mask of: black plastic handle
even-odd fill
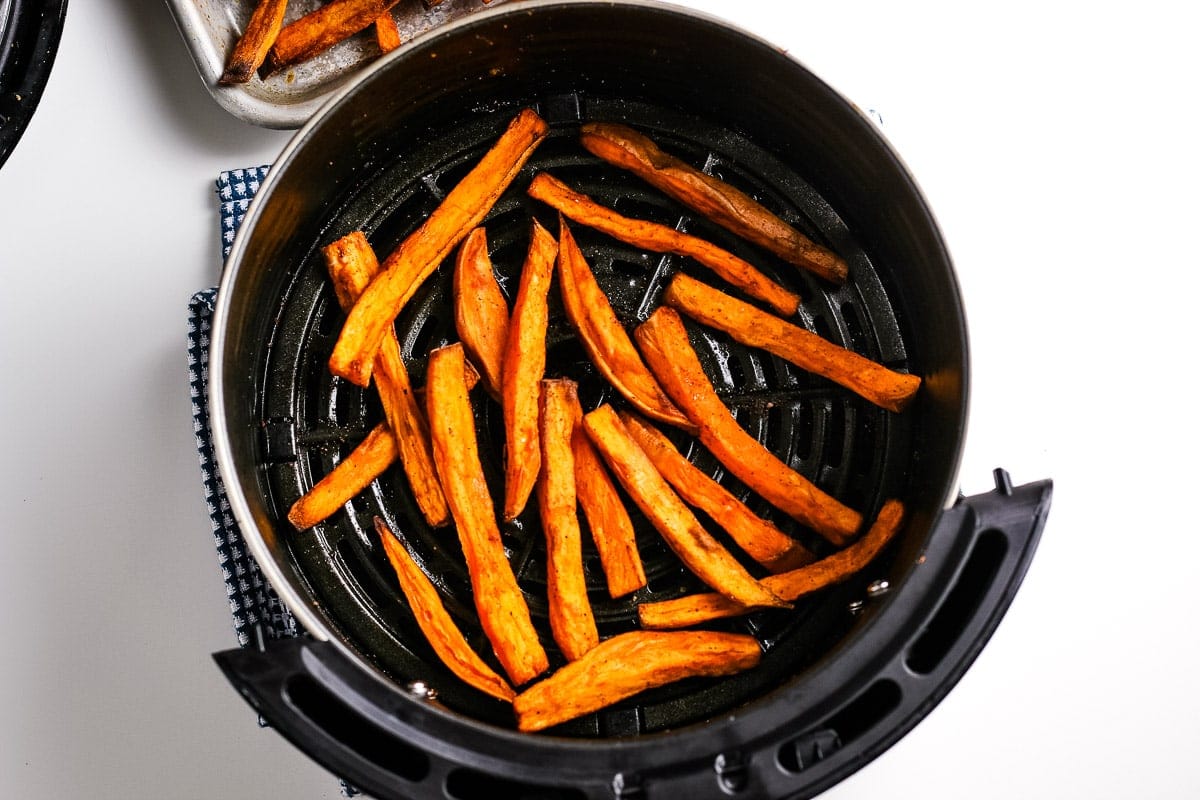
[[[532,764],[526,781],[500,778],[513,764],[488,765],[488,753],[472,752],[473,742],[447,743],[462,738],[462,731],[421,710],[420,705],[352,664],[333,644],[305,639],[271,642],[259,651],[249,647],[213,655],[231,683],[272,726],[302,751],[352,785],[378,798],[456,797],[529,798],[607,798],[639,800],[681,796],[803,800],[820,793],[870,762],[915,726],[951,690],[979,654],[1010,605],[1032,559],[1048,513],[1053,484],[1048,480],[1014,488],[1004,470],[995,470],[996,490],[960,500],[940,517],[928,545],[902,587],[872,602],[872,619],[828,667],[806,681],[798,696],[814,698],[807,707],[801,701],[784,731],[717,753],[699,769],[696,761],[646,773],[581,769],[566,786],[544,786],[540,779],[565,780],[562,776],[539,776]],[[454,786],[480,780],[489,788],[483,794],[455,791]]]

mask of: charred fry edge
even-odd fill
[[[622,412],[620,417],[627,430],[663,476],[687,503],[703,511],[717,524],[753,559],[773,573],[796,568],[811,562],[815,557],[804,546],[778,529],[775,525],[759,517],[726,489],[699,469],[680,453],[666,435],[645,421],[630,413]]]
[[[427,424],[416,398],[393,330],[389,329],[381,343],[377,357],[380,367],[376,372],[375,383],[388,425],[394,437],[400,460],[417,505],[429,526],[440,527],[450,523],[450,515],[434,465]],[[379,271],[379,265],[373,249],[362,231],[353,231],[328,245],[322,250],[339,303],[344,310],[350,308]]]
[[[671,401],[650,372],[595,278],[564,219],[560,215],[560,226],[558,262],[561,292],[565,313],[593,363],[618,392],[643,413],[652,418],[691,431],[696,427]]]
[[[893,538],[900,528],[904,517],[904,506],[899,500],[889,500],[882,507],[874,523],[859,541],[826,558],[794,570],[767,577],[762,581],[785,600],[794,601],[806,595],[843,581],[865,568]],[[751,610],[719,594],[707,593],[653,603],[643,603],[638,607],[639,622],[646,629],[664,629],[684,627],[747,613]]]
[[[558,248],[554,237],[535,220],[530,227],[530,239],[510,322],[502,364],[501,397],[506,440],[503,517],[506,522],[514,520],[523,510],[535,485],[541,465],[541,455],[538,439],[538,415],[540,387],[545,368],[548,315],[548,294]]]
[[[822,376],[852,391],[871,402],[893,412],[900,412],[909,404],[922,382],[918,376],[894,371],[859,354],[828,341],[814,333],[756,308],[689,276],[676,274],[662,296],[665,303],[698,321],[728,334],[741,343],[763,349],[806,370]]]
[[[582,658],[570,663],[518,695],[513,701],[520,731],[539,731],[612,705],[647,690],[690,677],[719,677],[749,669],[760,663],[762,652],[758,641],[750,635],[701,631],[677,631],[669,632],[631,631],[613,637],[601,643]]]
[[[473,168],[443,199],[425,221],[394,250],[384,262],[383,271],[363,294],[349,314],[336,343],[329,364],[331,372],[365,388],[369,380],[378,344],[402,307],[449,253],[481,222],[548,132],[548,125],[531,109],[524,109],[513,118],[504,132]]]
[[[264,62],[282,27],[288,0],[259,0],[241,36],[235,44],[224,70],[218,81],[219,85],[235,85],[249,82],[255,73]]]
[[[546,542],[548,613],[553,637],[568,661],[576,660],[598,644],[599,638],[592,610],[588,599],[586,578],[583,567],[581,533],[578,521],[574,458],[571,443],[575,420],[574,407],[578,405],[576,383],[570,379],[543,380],[540,401],[539,432],[542,466],[537,485],[539,511]]]
[[[528,189],[529,195],[551,206],[568,218],[632,245],[662,253],[671,253],[692,258],[710,269],[726,281],[785,315],[795,314],[799,306],[800,297],[773,281],[752,265],[733,254],[705,240],[653,222],[628,218],[594,201],[589,197],[574,190],[548,173],[542,172],[535,176]]]
[[[430,354],[427,370],[426,398],[434,456],[455,523],[470,577],[473,595],[481,625],[508,677],[516,686],[527,682],[548,669],[548,658],[538,639],[526,602],[504,551],[492,503],[479,458],[473,411],[465,384],[465,355],[460,343],[434,349]]]
[[[616,598],[629,594],[645,586],[647,581],[636,540],[636,533],[629,515],[608,472],[582,424],[583,414],[577,395],[573,400],[574,430],[572,436],[572,450],[574,455],[577,499],[586,519],[601,562],[610,596]]]
[[[715,539],[704,529],[691,511],[670,486],[630,435],[611,405],[603,405],[584,416],[584,427],[592,441],[635,503],[687,568],[710,587],[744,605],[781,607],[788,605],[763,586]]]
[[[299,531],[306,530],[323,521],[340,509],[387,469],[399,456],[394,437],[385,424],[381,423],[371,430],[352,452],[338,463],[336,467],[324,476],[301,497],[294,502],[288,513],[288,521]]]
[[[453,292],[457,333],[473,363],[477,364],[489,394],[499,400],[502,381],[502,367],[510,320],[508,307],[495,276],[488,252],[487,234],[484,228],[476,227],[459,246],[453,279]]]
[[[740,426],[716,393],[692,347],[682,320],[674,309],[664,306],[658,308],[634,333],[648,364],[665,389],[699,427],[699,439],[726,468],[754,492],[801,523],[809,526],[838,546],[845,545],[862,523],[861,515],[818,488],[802,475],[782,462]]]
[[[332,0],[288,24],[281,29],[268,55],[265,67],[267,72],[271,73],[313,58],[337,44],[366,29],[397,4],[398,0]]]
[[[582,125],[580,140],[584,148],[601,159],[631,172],[667,195],[741,237],[768,250],[794,265],[806,269],[827,280],[837,283],[846,281],[848,270],[846,262],[830,249],[817,244],[743,192],[720,180],[661,150],[653,140],[625,125],[597,122]]]
[[[435,587],[383,521],[378,516],[373,521],[389,562],[394,570],[402,592],[406,598],[415,620],[438,657],[455,675],[469,685],[500,700],[512,702],[516,693],[504,678],[497,674],[475,653],[445,608]]]

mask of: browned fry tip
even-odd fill
[[[247,83],[265,60],[281,29],[287,6],[287,0],[259,0],[249,20],[245,29],[232,50],[224,71],[218,80],[221,85],[229,85]]]
[[[800,568],[764,578],[763,582],[782,598],[793,601],[818,590],[845,580],[865,568],[897,533],[904,519],[904,505],[894,498],[884,504],[875,521],[861,539],[835,554]],[[638,611],[640,624],[646,629],[663,629],[685,627],[723,618],[748,613],[750,609],[715,592],[685,596],[671,600],[640,604]]]

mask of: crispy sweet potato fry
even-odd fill
[[[715,677],[733,674],[756,666],[761,661],[761,647],[754,637],[744,634],[697,631],[654,632],[650,631],[631,631],[607,639],[582,658],[570,663],[518,695],[513,702],[519,730],[527,732],[539,731],[601,709],[646,690],[691,677]]]
[[[450,523],[450,514],[434,466],[427,426],[416,398],[393,330],[389,329],[380,345],[375,381],[387,423],[395,438],[400,460],[416,502],[428,524],[436,528]],[[362,231],[356,231],[342,237],[322,249],[338,300],[343,309],[350,309],[380,268],[373,249]]]
[[[882,507],[876,520],[860,540],[833,555],[794,570],[767,577],[762,581],[782,598],[792,601],[823,588],[840,582],[865,568],[894,536],[899,529],[904,516],[904,506],[899,500],[889,500]],[[640,624],[646,629],[665,629],[691,626],[716,619],[748,613],[749,609],[715,593],[706,593],[658,602],[640,604],[638,611]]]
[[[681,411],[674,406],[650,373],[587,264],[565,220],[560,215],[559,255],[558,263],[561,292],[566,315],[595,366],[626,399],[647,416],[691,431],[696,428]]]
[[[757,562],[773,572],[790,570],[811,562],[815,556],[800,543],[784,533],[773,524],[759,517],[727,490],[699,469],[680,453],[666,435],[635,415],[624,412],[619,415],[629,433],[663,476],[687,503],[703,511],[729,534],[738,545]]]
[[[437,590],[409,553],[379,517],[375,517],[374,523],[389,562],[395,571],[400,587],[418,624],[437,656],[454,674],[469,685],[503,701],[511,702],[516,694],[507,681],[488,666],[470,646],[443,604]]]
[[[611,405],[603,405],[583,417],[585,430],[629,495],[684,564],[710,587],[744,605],[781,607],[787,605],[751,576],[731,554],[703,528],[694,515],[664,479],[628,432]]]
[[[568,661],[576,660],[598,644],[599,638],[588,596],[582,558],[581,534],[577,514],[574,460],[571,443],[574,426],[574,406],[578,404],[576,383],[566,379],[542,381],[539,438],[543,464],[537,484],[539,510],[546,541],[548,612],[553,637]]]
[[[523,509],[536,482],[541,463],[538,439],[538,411],[540,384],[545,368],[548,309],[547,299],[558,245],[553,236],[535,220],[531,225],[530,240],[510,323],[502,365],[501,401],[506,435],[505,468],[505,487],[503,517],[506,522],[515,519]]]
[[[572,189],[547,173],[536,174],[528,190],[529,195],[548,204],[567,217],[629,244],[656,252],[677,254],[694,259],[749,295],[767,304],[780,313],[786,315],[795,314],[800,302],[799,296],[773,281],[751,264],[705,240],[657,223],[625,217]]]
[[[287,0],[259,0],[249,20],[245,29],[232,50],[224,70],[218,81],[220,85],[229,85],[247,83],[262,64],[280,32],[287,7]]]
[[[508,307],[495,276],[488,252],[487,234],[484,228],[478,227],[471,231],[459,248],[453,280],[453,291],[457,332],[472,362],[478,365],[488,393],[498,399],[500,395],[502,364],[510,320]]]
[[[853,351],[841,347],[807,330],[756,308],[680,272],[673,278],[663,297],[664,302],[700,322],[725,332],[743,344],[763,349],[804,369],[822,376],[893,412],[902,411],[914,396],[921,382],[918,376],[894,371]]]
[[[468,567],[477,611],[481,625],[511,681],[516,685],[524,684],[548,669],[548,659],[535,631],[526,602],[504,551],[493,506],[479,458],[473,411],[464,381],[465,357],[461,343],[436,348],[430,353],[427,371],[426,398],[434,456]]]
[[[379,16],[374,22],[376,40],[381,52],[387,53],[398,48],[402,43],[402,38],[396,21],[390,9]]]
[[[610,597],[618,598],[644,587],[647,581],[637,544],[635,531],[629,515],[612,481],[582,424],[583,413],[577,396],[571,398],[574,429],[571,442],[575,465],[576,492],[579,505],[585,514],[605,575]]]
[[[371,25],[396,4],[399,0],[331,0],[285,26],[279,32],[267,58],[267,68],[270,73],[312,58]]]
[[[855,533],[861,523],[861,515],[818,488],[802,475],[787,466],[740,426],[715,391],[690,343],[683,321],[674,309],[662,305],[634,333],[650,367],[668,393],[699,427],[699,439],[731,473],[768,502],[824,536],[838,546],[844,545]]]
[[[330,359],[330,370],[360,386],[367,386],[379,343],[399,311],[421,284],[474,227],[480,223],[547,133],[548,125],[532,109],[525,109],[516,115],[500,138],[468,173],[448,194],[416,231],[405,239],[385,260],[382,272],[362,295],[347,318]]]
[[[323,521],[340,509],[387,469],[399,456],[394,437],[387,425],[382,423],[371,430],[352,452],[294,503],[288,513],[288,521],[299,531],[305,530]]]
[[[613,123],[594,122],[583,124],[580,140],[587,150],[606,161],[630,171],[679,202],[734,233],[774,253],[790,263],[809,270],[823,278],[840,284],[847,278],[848,270],[845,261],[832,251],[815,243],[750,197],[728,184],[663,151],[649,138],[627,126]]]

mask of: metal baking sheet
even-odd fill
[[[334,92],[381,55],[370,29],[353,37],[311,60],[263,79],[257,75],[247,84],[239,86],[219,86],[218,81],[229,54],[253,11],[257,0],[166,0],[203,80],[213,97],[226,111],[247,122],[264,127],[284,129],[301,127]],[[422,0],[401,0],[392,10],[405,43],[427,31],[481,9],[502,4],[504,0],[444,0],[428,9]],[[285,18],[285,24],[322,5],[324,0],[291,0]]]

